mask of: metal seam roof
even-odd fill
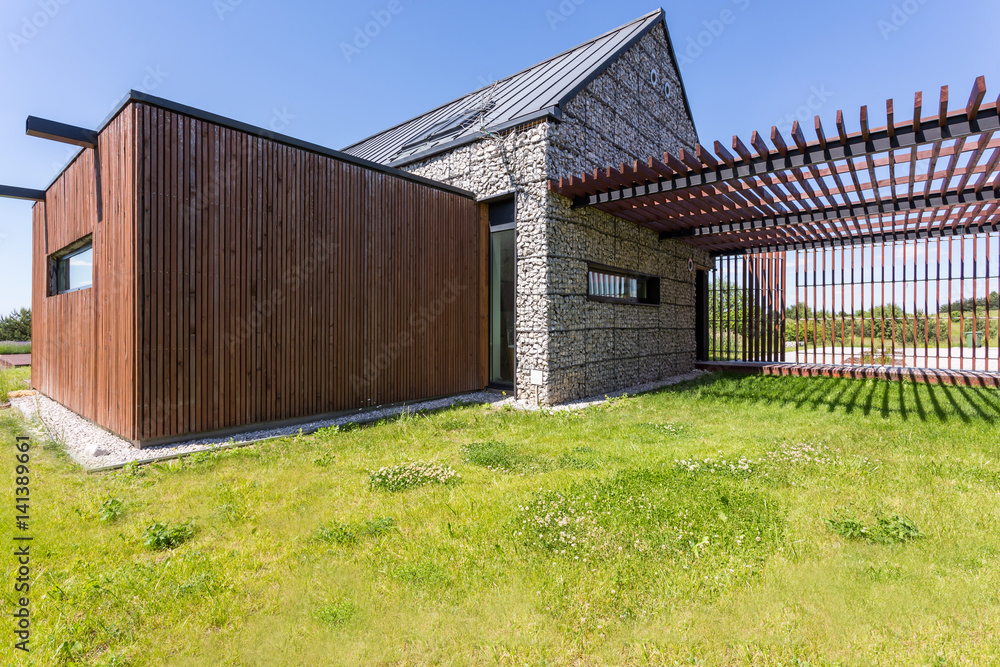
[[[479,89],[409,120],[346,147],[343,152],[374,162],[397,165],[406,164],[478,139],[486,131],[514,125],[519,118],[536,118],[548,111],[560,109],[624,53],[655,27],[665,23],[665,14],[661,8],[625,25],[501,80],[492,85]],[[468,123],[457,132],[420,142],[422,135],[460,114],[478,110],[490,95],[492,104],[482,117],[482,122]]]

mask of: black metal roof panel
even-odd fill
[[[560,118],[562,107],[656,26],[665,22],[663,9],[659,9],[621,27],[488,86],[345,148],[345,152],[366,160],[394,166],[406,164],[475,140],[489,132],[504,129],[539,118]]]

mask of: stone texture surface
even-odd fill
[[[412,172],[474,191],[481,199],[513,191],[517,194],[517,395],[547,406],[684,374],[695,369],[695,275],[688,270],[689,260],[708,266],[708,254],[681,242],[660,242],[657,233],[593,209],[573,210],[571,201],[548,191],[547,180],[644,158],[667,151],[677,154],[682,146],[693,152],[698,136],[685,108],[680,83],[662,28],[655,28],[567,105],[561,122],[543,121],[502,133],[405,167]],[[593,302],[587,299],[587,262],[661,277],[661,305],[653,306]],[[544,386],[530,385],[531,371],[542,371]],[[649,73],[656,68],[660,84],[653,86]],[[670,81],[672,94],[668,99],[661,84]]]

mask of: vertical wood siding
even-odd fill
[[[482,274],[486,260],[478,205],[471,199],[145,104],[136,104],[137,126],[138,388],[140,414],[136,439],[147,442],[195,433],[481,389],[485,383],[481,345],[484,340]]]
[[[87,418],[131,440],[136,437],[135,287],[134,112],[131,106],[118,115],[100,135],[98,150],[84,150],[46,193],[46,200],[33,207],[33,344],[32,386]],[[48,297],[47,257],[88,234],[93,234],[93,286],[89,289]]]

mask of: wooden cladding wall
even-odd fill
[[[140,419],[136,439],[146,444],[198,433],[480,389],[485,385],[485,359],[480,345],[485,336],[486,303],[480,285],[486,260],[478,204],[468,198],[143,103],[137,103],[138,307]]]
[[[127,438],[136,438],[135,349],[135,290],[134,109],[125,108],[100,135],[98,149],[84,150],[47,191],[46,200],[33,207],[33,339],[32,386],[78,413]],[[47,257],[89,234],[93,235],[93,287],[48,297]]]

